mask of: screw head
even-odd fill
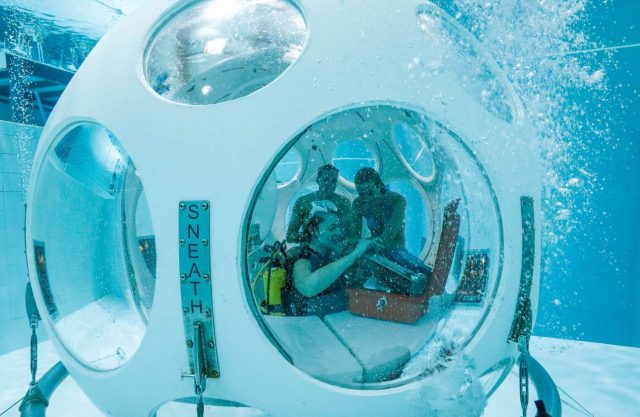
[[[184,246],[186,242],[185,239],[181,239],[183,238],[179,239],[179,244],[182,246]]]
[[[180,202],[179,204],[179,208],[182,210],[186,208],[186,204],[184,202]]]
[[[193,347],[193,341],[191,340],[187,340],[186,345],[189,348]]]
[[[189,313],[189,309],[186,307],[185,306],[182,310],[184,314],[188,314]]]
[[[209,240],[207,239],[203,239],[202,242],[203,246],[207,246],[209,242]]]
[[[215,345],[215,344],[213,340],[210,340],[207,345],[209,348],[213,348]]]
[[[187,279],[187,275],[186,273],[182,273],[180,276],[181,280],[184,281]]]
[[[205,314],[207,318],[211,317],[211,311],[210,309],[206,309],[205,312]]]
[[[203,274],[203,279],[206,281],[208,281],[210,277],[209,276],[208,274]]]
[[[208,202],[204,202],[202,203],[202,207],[204,210],[208,210],[209,206],[209,203]]]
[[[219,372],[215,370],[211,372],[212,377],[214,378],[218,378],[220,374],[219,373]]]

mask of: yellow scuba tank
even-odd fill
[[[282,293],[287,284],[287,272],[285,267],[286,263],[285,243],[276,242],[273,246],[265,245],[265,250],[271,253],[256,275],[253,285],[254,295],[259,280],[262,280],[263,299],[259,306],[263,314],[283,316],[286,315],[283,304],[283,300]]]
[[[282,303],[282,291],[286,284],[286,272],[285,268],[278,266],[272,266],[267,268],[263,273],[262,279],[263,283],[263,294],[265,295],[264,306],[267,313],[271,315],[285,315],[284,309]]]

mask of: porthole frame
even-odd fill
[[[172,105],[205,107],[208,106],[218,106],[250,97],[275,83],[294,67],[305,53],[312,35],[312,31],[309,22],[308,16],[298,0],[278,0],[289,5],[296,10],[304,23],[306,30],[306,39],[302,45],[302,49],[299,56],[281,72],[267,84],[248,94],[228,100],[224,100],[206,104],[188,103],[173,100],[157,92],[147,77],[147,70],[148,58],[154,42],[168,24],[181,14],[197,4],[216,0],[182,0],[177,2],[157,17],[154,23],[145,34],[139,47],[139,58],[137,66],[137,78],[144,88],[157,99]],[[241,86],[228,94],[232,95],[245,87]],[[253,81],[261,80],[259,78]]]
[[[392,132],[392,140],[394,149],[397,157],[407,170],[420,182],[426,184],[433,184],[438,175],[438,171],[435,159],[432,150],[427,146],[427,150],[432,160],[433,170],[432,174],[428,177],[426,177],[417,172],[409,163],[402,152],[394,129],[401,126],[413,130],[417,135],[421,134],[415,128],[414,126],[403,123],[396,123]],[[425,140],[425,145],[428,145]]]
[[[47,308],[43,319],[47,321],[48,326],[55,335],[55,342],[60,345],[73,361],[84,369],[100,374],[106,374],[120,371],[130,363],[131,359],[137,355],[147,334],[149,316],[153,309],[153,302],[150,308],[146,310],[137,296],[135,288],[137,277],[131,276],[130,251],[135,250],[127,241],[125,228],[130,227],[135,228],[135,219],[132,225],[125,225],[123,221],[115,221],[115,232],[117,239],[122,244],[117,249],[117,253],[122,262],[122,282],[126,282],[128,294],[132,299],[128,306],[130,313],[136,314],[144,327],[144,331],[141,335],[139,343],[133,352],[128,352],[125,361],[113,367],[99,367],[91,364],[108,359],[104,357],[89,361],[84,358],[82,353],[68,343],[68,337],[63,335],[59,329],[58,322],[64,318],[59,309],[53,314],[49,314]],[[124,152],[133,168],[135,168],[134,162],[116,134],[103,123],[93,118],[81,117],[71,117],[63,120],[49,132],[48,137],[52,138],[42,153],[42,162],[31,175],[35,180],[34,186],[38,184],[48,161],[52,169],[58,170],[61,174],[65,174],[65,167],[66,163],[61,160],[56,152],[56,148],[67,135],[75,129],[84,125],[93,125],[105,131],[108,139],[113,145],[118,147]],[[34,271],[38,270],[36,264],[35,251],[31,252],[29,246],[33,249],[33,242],[45,245],[46,241],[41,238],[34,239],[26,243],[27,262]],[[115,203],[117,214],[125,216],[123,199],[125,190],[121,189],[117,192],[121,194]],[[43,294],[39,279],[34,279],[32,283],[34,293]],[[87,187],[87,185],[80,182],[74,177],[67,175],[68,179],[80,187]],[[144,185],[142,191],[137,198],[141,197],[144,192]],[[154,284],[153,296],[155,296],[156,289]],[[33,238],[33,224],[30,237]],[[35,208],[31,207],[32,214]]]
[[[279,341],[274,332],[263,318],[255,302],[251,286],[251,280],[247,247],[253,211],[259,198],[260,193],[279,160],[293,147],[297,144],[301,137],[309,127],[334,115],[361,107],[386,106],[411,111],[423,115],[446,133],[463,148],[465,152],[477,166],[490,192],[491,205],[495,211],[498,230],[496,238],[498,247],[494,271],[495,279],[491,293],[487,290],[486,301],[489,307],[483,307],[483,312],[459,348],[462,351],[470,344],[483,326],[491,311],[490,307],[500,287],[504,264],[504,254],[505,246],[503,221],[495,189],[484,167],[465,140],[434,114],[421,107],[405,103],[385,100],[362,103],[355,103],[333,109],[312,119],[285,141],[283,146],[277,151],[264,168],[253,188],[251,196],[247,201],[239,237],[240,243],[239,269],[241,273],[242,289],[245,301],[263,335],[288,363],[294,367],[293,360]],[[356,392],[369,392],[396,389],[428,377],[429,373],[422,373],[399,378],[391,381],[361,384],[338,384],[322,380],[312,376],[297,367],[297,370],[314,379],[317,383],[331,387],[352,390]],[[375,153],[377,162],[380,155]]]

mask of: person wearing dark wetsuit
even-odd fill
[[[310,237],[309,243],[301,247],[298,258],[293,265],[293,287],[290,292],[289,315],[311,315],[322,316],[332,313],[346,310],[348,306],[346,288],[352,284],[344,274],[360,257],[366,253],[373,244],[373,240],[360,240],[352,251],[343,256],[336,253],[336,249],[343,237],[339,216],[331,209],[332,203],[327,201],[326,204],[316,203],[305,228]]]

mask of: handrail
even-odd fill
[[[57,388],[69,374],[62,362],[58,362],[42,376],[36,384],[30,386],[20,406],[21,417],[46,417],[46,408],[49,406],[49,399]]]
[[[543,400],[545,407],[549,410],[548,413],[553,417],[561,417],[562,413],[561,399],[555,383],[552,378],[543,366],[534,358],[530,354],[526,354],[525,357],[528,369],[529,375],[533,382],[539,398]]]

